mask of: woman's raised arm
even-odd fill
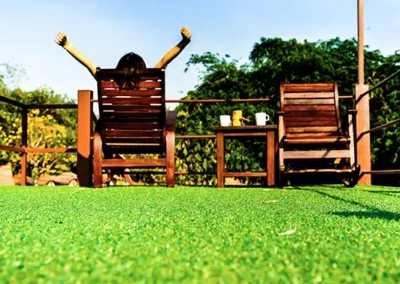
[[[186,27],[183,27],[181,30],[182,40],[167,53],[156,65],[155,68],[160,68],[165,69],[172,60],[176,58],[189,43],[192,35],[190,30]]]
[[[68,42],[67,37],[63,32],[58,32],[60,33],[57,33],[55,42],[66,50],[71,55],[78,61],[87,68],[92,75],[96,78],[96,66],[83,54],[77,49]]]

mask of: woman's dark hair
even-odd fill
[[[121,73],[115,81],[121,89],[122,88],[137,89],[140,78],[140,75],[143,69],[146,69],[146,65],[142,57],[132,52],[123,56],[119,61],[115,69]]]

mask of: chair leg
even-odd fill
[[[284,171],[280,170],[278,172],[278,188],[283,188],[284,184]]]
[[[279,158],[278,175],[278,186],[279,188],[283,188],[284,187],[285,179],[285,167],[283,155],[284,154],[283,147],[280,147],[279,150]]]
[[[101,188],[102,186],[102,143],[100,134],[97,131],[94,135],[93,144],[93,184],[95,188]]]
[[[278,187],[281,188],[284,186],[284,173],[285,169],[284,158],[284,139],[285,131],[283,115],[279,115],[278,134],[278,153],[277,151],[278,157],[278,163],[279,161],[278,168]]]
[[[171,131],[167,131],[166,136],[166,183],[167,187],[174,187],[175,183],[175,133]]]
[[[356,183],[357,185],[358,180],[359,179],[354,176],[356,175],[352,175],[351,177],[347,179],[343,179],[342,182],[343,183],[345,187],[351,188],[355,187]]]
[[[356,186],[358,183],[358,181],[360,177],[360,166],[358,165],[356,165],[352,175],[351,182],[352,187]]]

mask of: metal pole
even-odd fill
[[[357,4],[358,26],[358,84],[360,85],[364,85],[364,0],[357,0]]]

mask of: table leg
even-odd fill
[[[224,167],[225,169],[224,160],[224,137],[223,133],[217,133],[217,187],[219,188],[223,188],[224,186]]]
[[[271,186],[275,185],[275,131],[267,131],[266,147],[267,153],[266,152],[267,159],[266,163],[267,177],[267,186]]]

